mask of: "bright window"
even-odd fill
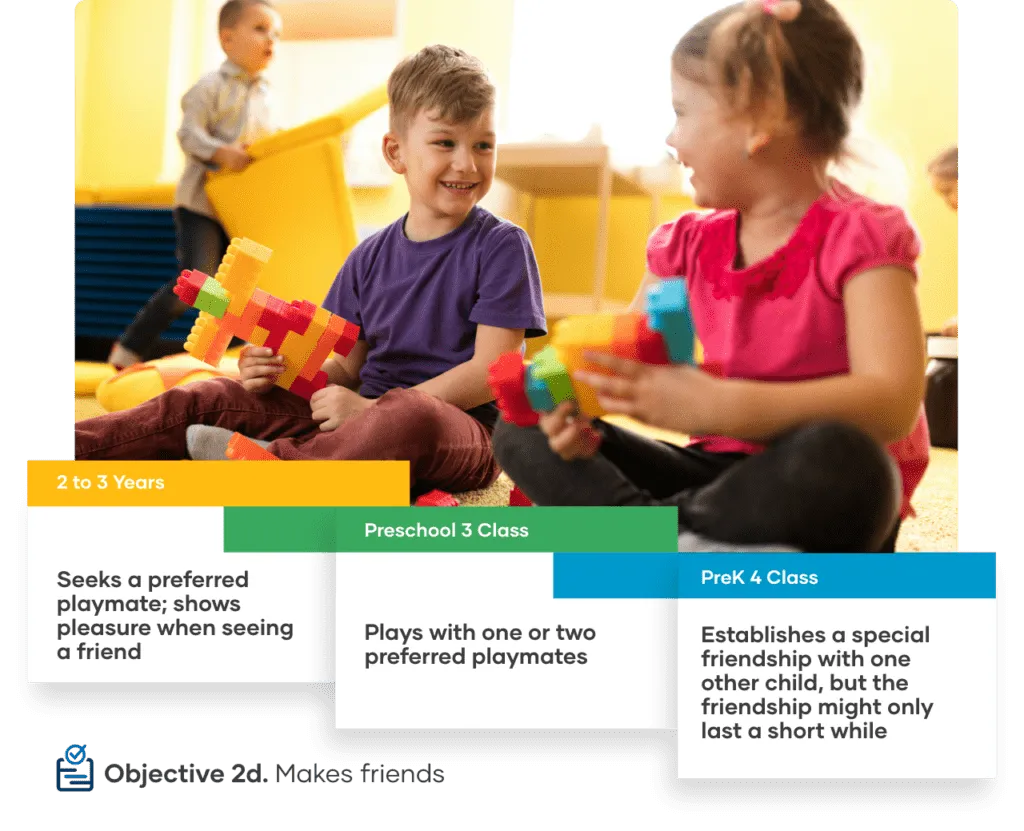
[[[584,0],[517,0],[515,7],[510,77],[508,137],[510,141],[581,140],[597,125],[617,164],[631,166],[656,164],[666,157],[665,139],[673,124],[670,96],[670,57],[675,44],[692,25],[724,4],[719,0],[639,0],[598,4]]]

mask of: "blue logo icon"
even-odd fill
[[[56,786],[58,791],[66,792],[77,791],[92,791],[94,784],[93,767],[93,758],[86,758],[86,746],[73,744],[68,746],[63,756],[56,761]]]

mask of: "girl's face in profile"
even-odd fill
[[[707,85],[699,83],[673,70],[672,75],[672,102],[676,120],[666,142],[675,152],[677,160],[691,171],[691,181],[697,205],[708,208],[731,208],[740,204],[744,194],[743,181],[746,159],[745,147],[749,132],[747,126],[727,112]]]

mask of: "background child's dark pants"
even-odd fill
[[[500,471],[494,459],[489,430],[476,418],[452,405],[416,390],[394,389],[382,395],[374,406],[332,431],[321,431],[311,416],[309,401],[277,387],[262,395],[248,394],[237,380],[218,378],[177,387],[136,407],[76,423],[75,459],[186,459],[186,428],[193,424],[216,425],[253,438],[272,441],[268,450],[283,459],[318,460],[409,460],[413,493],[438,488],[456,492],[482,488],[492,483]]]
[[[210,276],[214,275],[230,243],[227,234],[218,222],[208,217],[178,206],[173,212],[176,235],[176,251],[179,270],[192,269],[201,271]],[[120,342],[125,348],[145,358],[150,354],[156,342],[167,328],[189,308],[172,293],[177,280],[177,274],[157,291],[139,312],[121,337]]]
[[[519,428],[499,420],[494,433],[495,456],[513,481],[538,505],[670,505],[678,507],[680,527],[721,542],[749,545],[780,544],[814,552],[893,551],[899,525],[900,479],[895,463],[881,446],[860,430],[838,423],[818,423],[801,427],[779,438],[759,454],[713,453],[690,447],[682,448],[647,438],[602,421],[595,422],[605,439],[595,457],[565,462],[550,450],[547,437],[537,428]]]

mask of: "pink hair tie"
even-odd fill
[[[760,0],[760,5],[763,12],[774,17],[782,22],[790,22],[794,20],[799,16],[801,9],[801,3],[797,0]]]

